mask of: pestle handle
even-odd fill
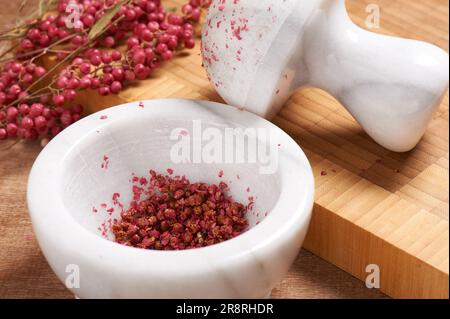
[[[398,152],[406,152],[415,147],[422,137],[431,119],[448,87],[449,75],[449,57],[445,51],[433,45],[423,42],[376,34],[360,28],[351,21],[346,11],[344,1],[328,1],[328,8],[315,18],[308,27],[304,37],[305,59],[309,72],[308,84],[322,88],[337,98],[375,141],[390,150]]]

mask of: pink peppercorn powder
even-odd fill
[[[121,194],[115,193],[113,197],[113,204],[110,208],[103,202],[99,207],[111,215],[115,208],[120,210],[120,218],[116,219],[108,218],[98,229],[106,239],[108,231],[113,234],[113,240],[120,244],[137,248],[157,250],[181,250],[206,247],[226,241],[236,237],[248,230],[249,224],[246,215],[253,207],[253,198],[249,197],[250,204],[246,205],[234,201],[232,197],[228,195],[229,187],[223,180],[217,184],[210,184],[199,182],[192,183],[184,176],[175,176],[172,169],[168,169],[166,175],[151,170],[148,178],[133,175],[131,180],[133,197],[126,210],[119,200]],[[98,209],[94,206],[93,213],[97,213]]]

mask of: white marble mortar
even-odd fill
[[[269,122],[248,112],[217,103],[186,100],[154,100],[126,104],[108,109],[89,116],[66,129],[46,146],[34,164],[29,179],[27,198],[32,223],[39,244],[52,269],[63,283],[76,284],[73,280],[74,270],[79,270],[79,287],[70,287],[74,294],[81,298],[259,298],[267,296],[276,283],[283,277],[298,254],[308,227],[313,203],[314,183],[310,164],[299,146],[286,134]],[[118,191],[121,195],[120,200],[125,204],[131,200],[131,173],[144,177],[152,168],[161,172],[172,167],[177,174],[185,174],[193,181],[218,182],[223,180],[229,184],[233,196],[244,204],[248,196],[255,196],[254,213],[249,217],[251,229],[242,235],[226,242],[205,248],[182,251],[153,251],[122,246],[104,238],[97,228],[108,219],[120,216],[117,207],[111,217],[101,206],[101,202],[111,206],[111,195]],[[173,163],[169,154],[174,142],[169,137],[174,128],[190,129],[193,120],[202,120],[204,127],[258,128],[273,131],[275,136],[266,143],[278,150],[270,155],[277,158],[278,168],[271,174],[260,174],[258,163],[211,164]],[[225,171],[222,179],[216,174],[221,170]],[[93,213],[94,206],[99,212]]]

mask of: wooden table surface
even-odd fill
[[[35,143],[20,143],[11,147],[7,142],[0,142],[0,298],[73,298],[72,294],[61,284],[51,270],[41,253],[33,234],[26,206],[26,186],[28,173],[34,160],[42,148]],[[273,291],[273,297],[280,298],[386,298],[383,294],[376,291],[367,289],[362,282],[348,274],[308,252],[303,250],[289,272]],[[14,12],[20,2],[0,0],[2,8],[0,15],[0,29],[10,21],[15,19]],[[445,1],[437,0],[426,0],[430,2],[437,2],[442,5]],[[364,16],[364,6],[361,6],[362,14]],[[447,43],[448,50],[448,38],[442,40]]]
[[[42,148],[35,143],[20,143],[6,150],[7,143],[0,143],[0,298],[73,298],[72,294],[60,283],[48,265],[42,254],[34,237],[26,205],[26,188],[28,175],[33,162]],[[362,282],[334,266],[308,252],[303,250],[287,275],[277,286],[272,293],[275,298],[384,298],[384,295],[374,290],[368,290]]]

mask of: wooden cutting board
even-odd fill
[[[374,263],[380,270],[381,290],[392,297],[449,298],[449,120],[448,93],[443,101],[420,145],[412,152],[401,154],[390,152],[373,142],[339,103],[325,92],[314,89],[307,89],[295,93],[273,122],[293,137],[305,151],[314,169],[316,180],[316,196],[313,218],[305,244],[307,249],[363,280],[367,277],[366,266]],[[177,57],[172,63],[168,63],[156,71],[151,78],[115,96],[101,98],[94,92],[87,92],[80,97],[80,102],[92,111],[131,101],[160,98],[181,98],[202,99],[223,102],[210,85],[201,64],[198,47],[194,50]],[[447,0],[389,0],[347,0],[347,6],[353,20],[363,28],[368,14],[365,7],[370,4],[378,4],[381,9],[381,28],[373,31],[431,42],[448,51],[448,19],[449,9]],[[176,7],[184,0],[166,1]]]

